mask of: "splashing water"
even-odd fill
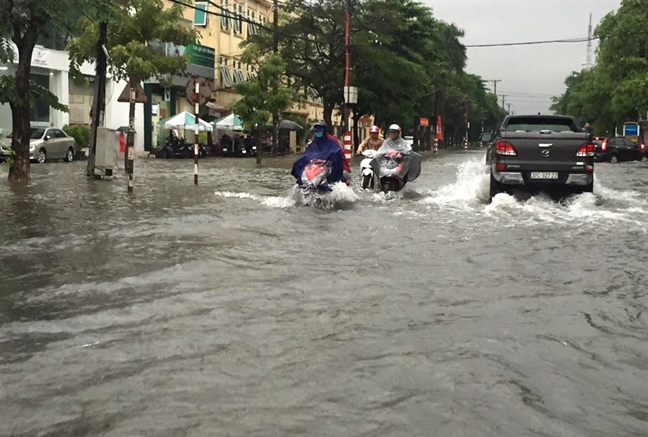
[[[298,205],[305,206],[312,206],[325,209],[343,209],[351,207],[357,200],[358,196],[352,188],[343,183],[336,183],[331,186],[332,191],[325,193],[303,192],[295,185],[287,196],[265,196],[244,192],[218,191],[214,193],[216,196],[224,198],[233,198],[253,200],[269,208],[290,208]]]
[[[244,192],[218,191],[214,193],[217,197],[228,198],[248,199],[253,200],[265,206],[272,208],[289,208],[296,205],[296,201],[289,196],[282,197],[280,196],[262,196]]]
[[[516,224],[537,225],[555,223],[592,224],[602,221],[609,223],[613,222],[632,223],[644,228],[646,224],[640,222],[648,213],[648,200],[644,199],[640,193],[632,190],[620,191],[604,186],[599,177],[595,175],[594,194],[586,193],[568,198],[562,202],[555,202],[545,195],[537,195],[525,200],[518,200],[513,196],[502,193],[495,196],[489,205],[489,175],[487,166],[481,161],[474,160],[461,163],[457,167],[456,182],[445,185],[431,192],[421,200],[420,204],[446,211],[457,211],[463,214],[467,212],[476,213],[505,223],[509,222],[512,227]]]
[[[457,169],[457,180],[455,183],[443,186],[433,192],[422,200],[423,203],[441,206],[455,206],[462,207],[481,204],[487,201],[489,193],[489,176],[487,172],[487,168],[482,161],[472,160],[460,164]]]
[[[312,206],[324,209],[343,209],[350,208],[358,199],[358,194],[349,186],[342,182],[331,185],[331,191],[326,193],[310,192],[303,192],[297,185],[293,189],[292,197],[295,203],[304,206]]]

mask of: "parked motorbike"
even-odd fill
[[[164,159],[173,158],[184,158],[193,157],[193,147],[186,143],[187,142],[183,139],[172,138],[174,139],[167,139],[164,145],[161,149],[157,151],[156,158]]]
[[[225,157],[231,157],[236,156],[233,144],[223,144],[219,147],[221,147],[222,156]]]
[[[163,148],[157,151],[156,158],[166,159],[170,158],[183,159],[189,158],[193,159],[194,155],[194,144],[189,144],[183,139],[176,139],[172,140],[167,140]],[[207,150],[204,144],[199,144],[199,150],[198,154],[199,158],[204,158],[208,155]]]

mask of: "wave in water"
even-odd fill
[[[497,194],[489,205],[489,176],[488,169],[482,161],[474,160],[458,164],[456,182],[441,187],[428,193],[420,202],[425,205],[443,210],[463,212],[480,212],[489,217],[510,220],[512,225],[521,221],[531,224],[560,222],[580,224],[587,223],[598,223],[600,219],[610,223],[623,222],[645,227],[648,222],[648,200],[642,198],[641,193],[631,190],[617,190],[604,186],[600,179],[595,175],[594,192],[570,197],[566,201],[559,203],[551,200],[548,196],[538,195],[525,200],[519,200],[507,194]]]

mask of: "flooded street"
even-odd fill
[[[123,173],[112,182],[86,182],[83,162],[33,165],[33,184],[20,190],[5,183],[7,168],[0,169],[0,244],[0,436],[249,436],[646,436],[648,430],[648,163],[597,164],[595,195],[585,194],[562,206],[540,197],[521,202],[501,194],[488,206],[488,177],[483,164],[483,152],[448,153],[424,162],[421,178],[395,197],[339,189],[334,207],[327,209],[298,205],[291,193],[290,160],[274,161],[272,168],[256,169],[253,160],[201,160],[199,187],[194,187],[191,161],[136,160],[135,194],[128,197]]]

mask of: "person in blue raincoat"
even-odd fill
[[[331,171],[327,179],[329,184],[337,182],[344,181],[343,168],[343,164],[344,158],[342,150],[337,142],[331,139],[327,134],[327,125],[323,122],[318,122],[313,126],[314,136],[306,150],[298,160],[294,163],[291,174],[296,180],[298,185],[302,185],[301,176],[306,165],[311,161],[316,159],[320,159],[331,162]]]

